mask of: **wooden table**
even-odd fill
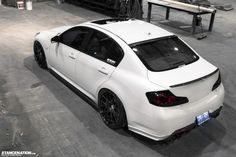
[[[161,6],[166,8],[166,15],[165,19],[168,20],[169,20],[170,9],[172,9],[180,11],[186,12],[193,15],[192,26],[192,34],[195,34],[196,26],[196,20],[198,16],[205,14],[211,14],[211,16],[208,31],[212,31],[215,15],[216,11],[215,9],[198,6],[184,3],[176,1],[170,0],[147,0],[148,4],[148,8],[147,21],[150,22],[151,17],[152,5],[156,5]]]

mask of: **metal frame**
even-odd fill
[[[166,14],[165,19],[168,20],[169,20],[170,9],[172,9],[180,11],[186,12],[192,15],[193,15],[192,26],[192,34],[195,34],[196,26],[196,20],[197,16],[205,14],[211,14],[211,16],[208,30],[209,32],[212,31],[213,27],[213,25],[215,17],[216,10],[212,11],[214,12],[206,11],[201,11],[201,10],[197,12],[195,11],[185,10],[187,9],[181,8],[177,8],[173,6],[169,5],[171,4],[166,5],[157,3],[149,2],[148,3],[148,9],[147,18],[147,22],[150,22],[151,17],[152,5],[156,5],[164,7],[166,7]]]

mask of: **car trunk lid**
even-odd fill
[[[199,60],[195,62],[188,65],[182,66],[181,67],[165,71],[160,72],[156,72],[148,71],[148,79],[152,82],[168,89],[174,94],[177,96],[183,96],[188,98],[190,102],[198,100],[204,97],[210,93],[215,82],[217,81],[219,73],[217,68],[200,57]]]

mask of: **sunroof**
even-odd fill
[[[107,24],[114,23],[122,21],[127,21],[131,19],[123,18],[113,18],[111,19],[105,19],[91,22],[93,23],[103,25]]]

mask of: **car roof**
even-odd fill
[[[104,29],[114,34],[119,37],[128,44],[131,44],[140,42],[157,38],[166,37],[164,36],[169,36],[173,35],[173,34],[157,26],[140,20],[134,19],[102,19],[104,20],[99,20],[85,23],[88,25],[91,25],[96,26],[100,28]]]

